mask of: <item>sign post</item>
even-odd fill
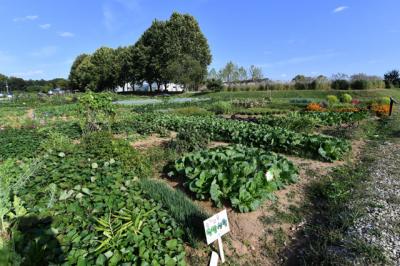
[[[230,231],[229,223],[226,209],[203,221],[206,235],[207,242],[208,246],[216,240],[218,240],[218,246],[220,258],[222,263],[225,262],[225,258],[223,248],[222,240],[222,236]]]
[[[225,260],[224,254],[222,240],[220,236],[218,239],[218,243],[219,251],[222,264],[223,262],[224,264]]]
[[[392,114],[394,102],[395,103],[397,104],[397,102],[394,98],[390,97],[390,105],[389,116],[393,115]]]

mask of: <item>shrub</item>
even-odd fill
[[[370,88],[369,83],[367,80],[355,80],[351,82],[351,88],[354,90],[366,90]]]
[[[351,103],[352,101],[352,96],[350,94],[344,93],[346,94],[342,94],[340,98],[341,102],[344,103]]]
[[[321,77],[314,79],[311,83],[309,87],[310,89],[315,90],[329,90],[331,87],[331,85],[328,79]]]
[[[393,88],[400,87],[400,72],[397,70],[393,70],[389,72],[387,72],[384,76],[384,80],[387,88]]]
[[[326,98],[328,102],[329,106],[332,106],[340,101],[338,99],[337,96],[333,95],[332,95],[328,95]]]
[[[335,90],[348,90],[350,88],[350,84],[349,81],[348,81],[344,79],[340,79],[332,81],[331,86],[332,89]]]
[[[223,84],[221,80],[219,79],[209,79],[208,81],[207,79],[206,85],[207,89],[213,91],[221,91],[223,88]]]
[[[322,107],[321,106],[320,104],[316,103],[310,103],[309,105],[308,103],[306,110],[309,111],[314,111],[321,112],[326,110]]]
[[[223,101],[219,101],[211,105],[209,110],[217,114],[226,114],[230,112],[232,108],[231,103],[229,102]]]
[[[106,129],[111,130],[111,125],[115,115],[114,105],[112,102],[112,95],[108,93],[94,93],[89,91],[81,96],[79,99],[79,109],[81,117],[80,119],[80,123],[82,131],[85,134],[89,133],[93,131],[97,131]]]

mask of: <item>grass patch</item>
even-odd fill
[[[205,238],[203,225],[203,221],[209,217],[209,215],[193,202],[181,191],[171,189],[168,185],[163,182],[152,179],[141,179],[140,182],[141,187],[150,197],[159,202],[168,210],[170,215],[184,228],[186,239],[192,246],[197,246],[199,241],[204,241]]]
[[[320,265],[333,265],[348,264],[344,258],[357,256],[370,263],[385,263],[386,259],[381,249],[377,247],[371,246],[357,239],[348,239],[346,232],[354,223],[357,219],[364,215],[364,207],[356,204],[354,199],[361,197],[363,192],[363,182],[368,177],[367,166],[371,158],[366,158],[366,160],[356,166],[348,165],[336,168],[332,174],[319,181],[314,182],[310,187],[308,193],[314,211],[314,215],[310,220],[305,229],[305,234],[309,236],[309,243],[304,250],[303,259],[305,264]]]

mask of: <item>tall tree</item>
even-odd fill
[[[202,32],[198,23],[194,17],[188,14],[181,14],[174,12],[166,23],[166,40],[165,44],[169,51],[167,51],[169,59],[174,58],[178,58],[183,55],[190,55],[194,59],[198,61],[202,67],[206,69],[211,62],[212,58],[207,39]]]
[[[80,87],[80,83],[78,80],[77,68],[88,55],[86,54],[82,54],[78,56],[77,56],[72,65],[71,68],[69,76],[69,84],[72,90],[82,90],[84,89]]]
[[[249,70],[249,74],[250,78],[254,81],[263,79],[263,75],[262,70],[261,68],[254,65],[251,65]]]
[[[244,81],[248,79],[247,72],[247,71],[244,67],[240,67],[238,70],[238,77],[240,81]]]
[[[219,79],[219,76],[215,68],[213,68],[209,71],[207,79]]]
[[[201,66],[200,62],[196,60],[192,57],[188,55],[184,55],[183,57],[178,59],[175,61],[170,63],[167,68],[167,74],[174,78],[170,81],[180,84],[184,84],[185,89],[197,89],[199,84],[203,81],[207,73],[203,67]]]
[[[118,72],[117,75],[117,85],[121,87],[122,87],[124,91],[127,83],[128,84],[130,80],[130,71],[132,68],[133,61],[131,60],[130,47],[118,47],[115,51],[116,54],[114,59],[116,60],[115,64],[117,67]]]
[[[26,90],[27,86],[27,82],[23,79],[22,78],[14,77],[12,77],[12,76],[8,78],[8,82],[9,90],[11,91],[15,90],[19,91],[23,91]]]
[[[167,52],[169,48],[166,43],[167,35],[166,26],[166,22],[155,20],[152,24],[143,34],[139,40],[135,45],[143,53],[142,56],[146,61],[143,66],[144,71],[143,74],[143,79],[149,83],[150,89],[153,82],[156,82],[159,89],[161,84],[165,82],[165,75],[163,71],[166,69],[169,59]]]
[[[222,79],[230,85],[235,79],[235,73],[237,69],[237,66],[231,61],[229,61],[221,71],[221,75]]]
[[[94,65],[97,79],[95,80],[96,86],[95,91],[113,90],[117,87],[118,83],[118,72],[119,74],[118,67],[116,57],[116,52],[111,48],[105,47],[101,47],[94,52],[90,59],[91,63]]]
[[[76,78],[75,78],[77,86],[81,91],[90,90],[95,91],[97,87],[97,82],[99,78],[98,75],[96,68],[92,62],[91,57],[92,56],[86,56],[78,66],[75,71],[76,73]]]

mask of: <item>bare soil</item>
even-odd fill
[[[295,206],[300,207],[304,201],[305,191],[309,183],[329,173],[332,168],[345,164],[347,161],[337,161],[333,163],[319,161],[292,156],[284,155],[290,160],[299,167],[299,181],[283,190],[277,191],[275,194],[278,199],[274,202],[268,201],[256,211],[248,213],[239,213],[235,211],[228,205],[224,206],[228,213],[231,231],[228,236],[224,237],[224,250],[228,258],[236,265],[276,265],[279,254],[272,257],[265,253],[265,249],[273,240],[272,234],[267,233],[278,229],[282,231],[285,236],[285,241],[282,248],[290,245],[291,241],[295,240],[305,221],[295,224],[282,222],[278,224],[267,225],[262,222],[262,218],[274,216],[275,212],[271,206],[275,206],[280,212],[287,212],[290,206]],[[141,150],[162,145],[176,137],[176,133],[172,132],[170,137],[160,137],[156,135],[152,135],[145,139],[132,143],[131,146]],[[185,247],[191,259],[192,266],[200,262],[204,263],[209,260],[210,255],[209,251],[202,249],[194,249],[189,246]],[[363,140],[356,140],[352,142],[352,152],[347,159],[351,161],[356,160],[360,155],[361,149],[365,143]],[[192,197],[193,201],[206,211],[211,214],[219,212],[221,209],[214,207],[211,201],[198,201]],[[175,189],[185,190],[179,180],[172,180],[167,178],[160,172],[157,177],[165,180],[169,185]],[[209,147],[225,146],[230,144],[225,142],[211,142]],[[216,244],[212,249],[217,250]]]
[[[165,145],[166,144],[173,139],[176,138],[177,133],[175,132],[171,132],[169,137],[160,137],[159,135],[155,134],[153,134],[146,138],[145,139],[136,141],[131,143],[131,146],[139,150],[143,150],[154,147],[161,146]]]

